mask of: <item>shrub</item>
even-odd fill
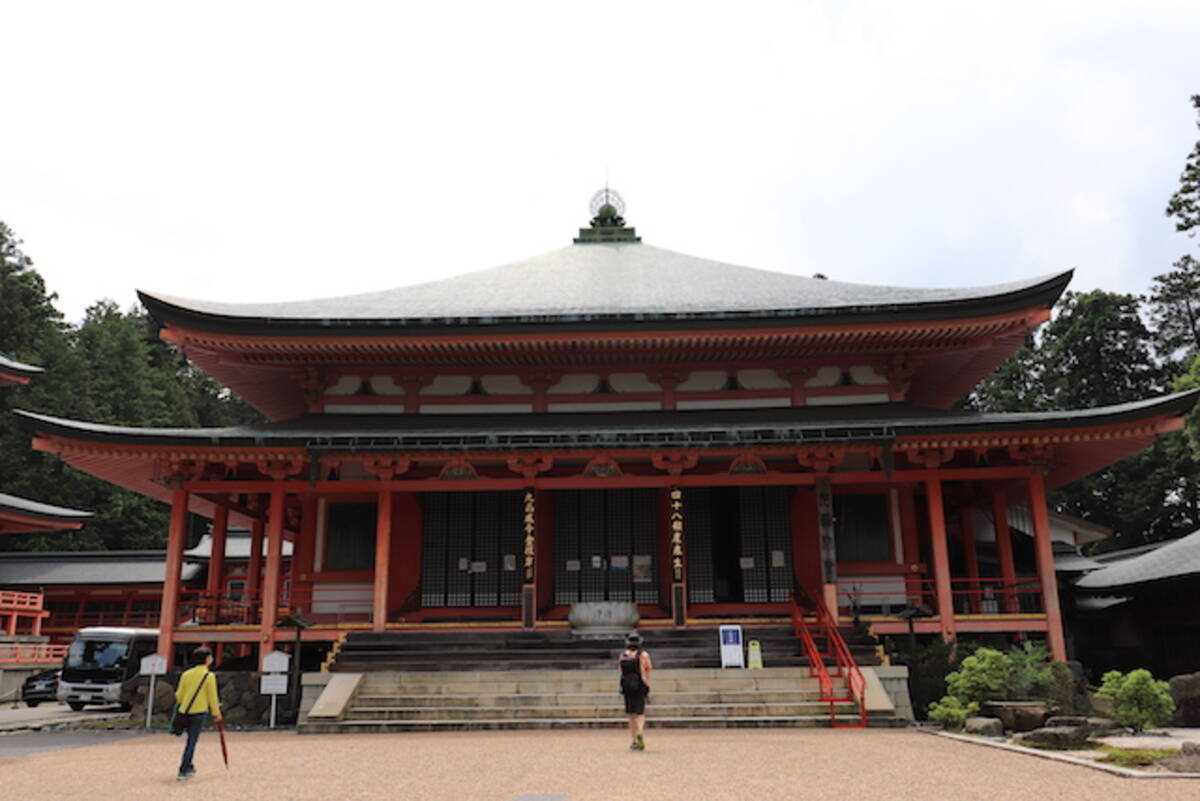
[[[959,669],[946,675],[946,683],[949,694],[965,704],[1003,698],[1007,696],[1013,674],[1013,665],[1011,659],[1002,652],[989,648],[981,648],[972,655],[963,660]]]
[[[1115,670],[1104,673],[1098,695],[1108,701],[1112,707],[1114,720],[1139,732],[1148,727],[1163,725],[1170,720],[1174,711],[1174,702],[1170,694],[1167,682],[1155,680],[1147,669],[1136,669],[1127,674]]]
[[[953,695],[947,695],[940,700],[929,705],[928,717],[941,723],[948,729],[958,730],[962,728],[967,718],[976,715],[979,709],[979,704],[973,701],[964,705],[961,700]]]
[[[1012,669],[1007,690],[1009,699],[1048,697],[1053,681],[1050,664],[1051,656],[1047,648],[1042,644],[1026,640],[1021,646],[1011,648],[1007,653]]]

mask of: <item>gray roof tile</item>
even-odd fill
[[[1071,272],[982,287],[933,289],[869,285],[819,279],[716,262],[638,243],[574,245],[510,264],[422,284],[349,296],[283,303],[228,303],[186,299],[146,292],[140,293],[152,311],[162,312],[162,305],[202,315],[273,322],[302,321],[326,325],[341,321],[367,322],[400,320],[430,322],[530,319],[578,320],[619,316],[646,317],[767,313],[786,312],[795,316],[868,311],[893,311],[916,306],[998,298],[1049,284],[1065,284]]]

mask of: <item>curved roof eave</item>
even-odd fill
[[[258,333],[366,334],[473,328],[497,331],[539,327],[632,327],[654,322],[671,327],[701,323],[707,326],[745,325],[749,321],[768,325],[952,318],[1005,312],[1038,306],[1051,307],[1069,283],[1073,270],[1021,281],[972,288],[926,289],[858,284],[811,278],[715,262],[641,244],[574,245],[527,260],[433,282],[351,296],[281,303],[226,303],[191,300],[139,290],[139,297],[155,319],[201,329]]]
[[[7,511],[31,517],[46,519],[50,521],[73,522],[82,522],[92,518],[94,513],[85,511],[51,505],[11,495],[0,493],[0,512]]]
[[[846,442],[944,434],[1016,431],[1114,425],[1162,416],[1183,416],[1200,400],[1199,389],[1115,406],[1058,412],[970,414],[944,412],[895,404],[861,407],[808,407],[730,411],[705,411],[433,416],[425,415],[321,415],[264,424],[206,429],[124,427],[65,419],[14,409],[28,430],[75,439],[113,444],[186,445],[201,447],[304,447],[419,437],[424,443],[439,437],[484,437],[500,448],[518,447],[541,437],[563,438],[603,446],[606,442],[619,445],[623,435],[637,436],[655,432],[735,432],[743,438],[753,431],[781,431],[801,442],[815,440],[809,432],[834,431]]]
[[[10,358],[0,352],[0,373],[7,373],[23,377],[30,377],[44,372],[43,368],[37,366],[26,364]]]

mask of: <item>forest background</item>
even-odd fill
[[[52,456],[31,450],[29,436],[10,410],[24,409],[67,418],[127,426],[209,427],[261,422],[261,415],[186,361],[180,353],[157,337],[157,324],[139,307],[123,310],[107,298],[92,305],[78,324],[67,323],[14,231],[0,221],[0,353],[45,370],[27,385],[0,391],[0,492],[96,513],[80,531],[0,537],[0,550],[83,550],[164,549],[169,509],[163,504],[68,467]],[[960,404],[964,410],[1007,412],[1078,409],[1121,404],[1200,386],[1200,261],[1188,251],[1154,279],[1143,296],[1095,290],[1065,293],[1050,320],[1022,349]],[[1114,536],[1091,547],[1106,551],[1178,537],[1200,530],[1200,411],[1192,412],[1186,430],[1163,437],[1148,449],[1051,494],[1050,504],[1055,510],[1113,528]],[[1195,251],[1200,231],[1200,143],[1186,157],[1178,189],[1169,199],[1165,212]],[[206,531],[206,521],[193,515],[189,528],[192,544]],[[1200,114],[1200,94],[1190,99]]]

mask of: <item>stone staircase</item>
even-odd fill
[[[318,707],[298,726],[301,733],[577,728],[618,728],[628,724],[617,688],[617,671],[610,665],[607,669],[470,671],[447,670],[361,673],[334,677],[347,699],[338,711],[318,714]],[[819,689],[806,667],[780,667],[749,671],[705,668],[656,669],[652,675],[652,692],[648,709],[649,727],[827,727],[831,725],[830,703],[819,700]],[[904,724],[887,705],[870,713],[870,726],[887,726]],[[848,702],[834,705],[839,723],[856,723],[859,717],[856,703]]]
[[[329,669],[336,672],[463,671],[579,670],[612,668],[621,650],[621,640],[585,640],[573,638],[569,629],[535,631],[431,632],[357,632],[349,634]],[[716,628],[700,629],[639,629],[656,668],[720,668]],[[744,628],[744,641],[758,640],[766,667],[809,667],[790,626],[774,625]],[[847,628],[841,631],[859,665],[878,665],[874,639]]]

